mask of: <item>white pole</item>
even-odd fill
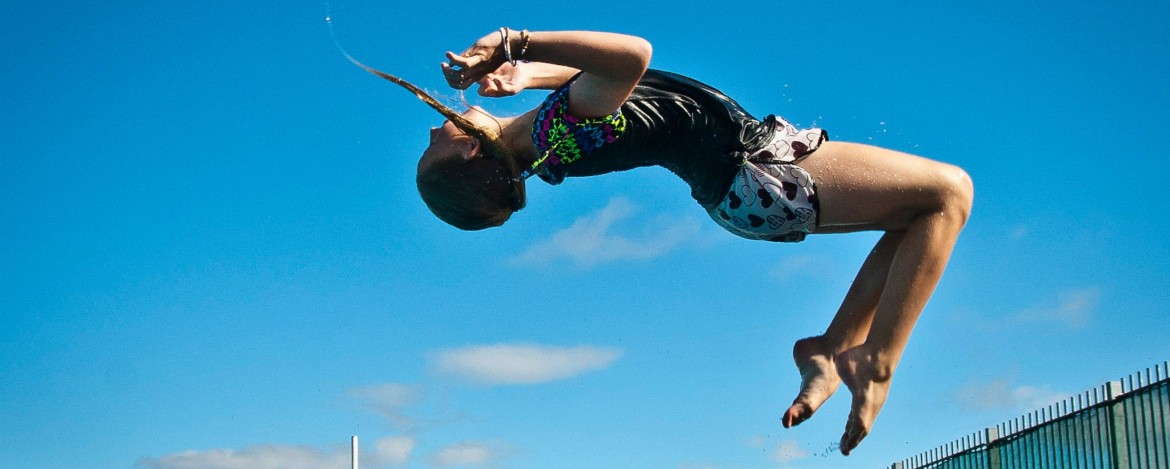
[[[352,469],[358,469],[358,453],[359,455],[358,446],[358,437],[355,435],[351,437],[351,455]]]

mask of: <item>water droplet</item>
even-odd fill
[[[326,22],[330,22],[331,21],[331,17],[327,16],[326,15],[325,20]]]

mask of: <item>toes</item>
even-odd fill
[[[811,408],[807,405],[802,403],[794,403],[786,412],[782,419],[782,423],[785,428],[790,428],[799,424],[806,420],[813,413]]]
[[[858,417],[856,412],[851,412],[848,418],[845,431],[841,438],[839,446],[843,455],[848,456],[860,443],[869,433],[869,427]]]
[[[842,436],[840,443],[840,449],[843,455],[847,456],[858,446],[861,441],[868,433],[867,431],[861,429],[857,426],[850,425]]]

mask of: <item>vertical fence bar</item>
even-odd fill
[[[1169,403],[1166,394],[1167,387],[1170,380],[1170,370],[1165,362],[1160,369],[1161,371],[1157,388],[1157,397],[1158,419],[1160,431],[1160,437],[1158,441],[1161,448],[1161,461],[1165,466],[1170,466],[1170,437],[1168,437],[1166,425],[1167,421],[1166,411]],[[1159,367],[1154,368],[1159,369]]]
[[[1138,396],[1140,404],[1143,425],[1138,434],[1142,441],[1144,463],[1150,467],[1157,467],[1155,449],[1150,442],[1151,430],[1155,424],[1153,418],[1151,395],[1152,389],[1151,372],[1148,367],[1145,371],[1145,378],[1144,383]]]
[[[1046,468],[1054,460],[1053,451],[1055,444],[1053,445],[1052,426],[1047,423],[1052,420],[1052,406],[1048,406],[1040,409],[1040,426],[1039,430],[1040,436],[1040,468]]]
[[[1150,426],[1147,430],[1149,442],[1152,450],[1152,461],[1155,466],[1163,467],[1168,465],[1166,460],[1162,458],[1161,454],[1160,435],[1159,428],[1161,423],[1160,414],[1160,390],[1162,386],[1160,375],[1160,369],[1155,365],[1152,375],[1148,375],[1147,378],[1151,383],[1145,393],[1147,396],[1150,404],[1149,408]]]
[[[976,449],[980,447],[977,442],[978,438],[976,434],[973,434],[968,437],[969,441],[969,447],[972,451],[972,455],[971,459],[973,467],[980,469],[985,469],[985,465],[980,463],[983,451]]]
[[[1059,454],[1057,462],[1058,467],[1072,467],[1071,456],[1069,449],[1071,441],[1068,437],[1068,420],[1060,420],[1056,423],[1057,429]],[[1057,403],[1057,415],[1059,419],[1068,413],[1067,400],[1062,400]]]
[[[1035,451],[1034,446],[1034,442],[1029,433],[1029,429],[1034,420],[1034,414],[1027,414],[1026,419],[1022,422],[1024,430],[1020,435],[1023,443],[1020,449],[1022,451],[1021,463],[1031,467],[1035,467],[1036,463],[1034,455]]]
[[[1159,427],[1158,410],[1159,403],[1157,397],[1160,382],[1155,381],[1157,374],[1147,369],[1147,388],[1143,393],[1148,405],[1148,427],[1146,431],[1151,463],[1159,467],[1164,467],[1166,462],[1162,460],[1158,443],[1159,438],[1158,425]]]
[[[1029,433],[1034,443],[1034,449],[1036,456],[1036,463],[1035,467],[1039,468],[1043,466],[1047,458],[1045,443],[1043,436],[1044,409],[1042,408],[1035,411],[1035,419],[1033,427]]]
[[[1071,467],[1071,461],[1069,449],[1070,440],[1067,435],[1068,429],[1068,422],[1062,418],[1067,412],[1066,400],[1061,400],[1056,405],[1056,416],[1057,420],[1053,421],[1056,428],[1058,454],[1057,463],[1057,467]]]
[[[1086,420],[1082,422],[1083,424],[1082,430],[1088,443],[1087,453],[1085,458],[1086,466],[1091,468],[1104,467],[1104,462],[1101,461],[1099,448],[1100,444],[1094,429],[1098,427],[1097,420],[1101,412],[1099,408],[1093,408],[1089,412]],[[1091,390],[1085,393],[1084,399],[1086,408],[1092,408],[1091,398],[1092,395]]]
[[[1128,396],[1125,400],[1127,412],[1127,436],[1130,454],[1130,463],[1132,467],[1143,467],[1141,447],[1141,436],[1139,432],[1141,417],[1140,399],[1137,392],[1141,385],[1140,374],[1136,375],[1131,374],[1128,378],[1129,383]]]
[[[1035,459],[1036,463],[1034,467],[1041,467],[1045,460],[1044,449],[1044,443],[1040,436],[1041,424],[1043,420],[1043,409],[1038,409],[1034,414],[1034,418],[1032,427],[1028,433],[1033,445],[1033,451],[1036,457]]]
[[[1060,440],[1059,439],[1059,426],[1055,423],[1059,411],[1054,403],[1053,405],[1048,407],[1048,414],[1045,425],[1048,443],[1048,467],[1062,467],[1059,463]]]
[[[1143,430],[1148,423],[1145,410],[1144,387],[1148,383],[1143,380],[1143,377],[1139,371],[1136,377],[1138,385],[1135,389],[1133,396],[1129,399],[1133,402],[1136,418],[1134,418],[1134,431],[1131,435],[1131,440],[1137,441],[1134,445],[1136,454],[1135,462],[1137,467],[1149,467],[1148,448],[1146,436]]]
[[[996,442],[1000,437],[1000,433],[998,427],[989,427],[984,430],[984,436],[986,443],[986,458],[989,469],[1002,469],[1003,465],[1001,452],[1002,446]]]
[[[970,436],[964,436],[962,447],[963,447],[964,456],[961,458],[964,462],[963,468],[978,468],[980,467],[977,461],[978,455],[978,451],[974,446],[970,445]]]
[[[1100,462],[1099,467],[1108,467],[1112,468],[1114,464],[1114,459],[1111,455],[1110,443],[1106,440],[1108,433],[1106,430],[1108,427],[1108,412],[1097,406],[1097,410],[1094,421],[1094,425],[1092,430],[1096,437],[1097,444],[1100,449],[1098,455]],[[1104,391],[1104,387],[1092,389],[1094,406],[1101,404],[1102,395],[1101,392]]]
[[[1069,456],[1070,467],[1077,468],[1079,465],[1079,461],[1081,440],[1077,432],[1078,427],[1077,425],[1080,414],[1080,409],[1077,405],[1076,396],[1071,396],[1068,400],[1066,406],[1066,412],[1067,436],[1070,443]]]
[[[1072,467],[1080,469],[1082,460],[1081,458],[1084,439],[1080,432],[1081,427],[1080,422],[1083,408],[1080,405],[1080,396],[1079,394],[1070,398],[1070,405],[1072,409],[1069,420],[1071,438],[1074,442],[1072,453]]]
[[[1013,467],[1020,467],[1025,465],[1027,460],[1025,451],[1027,448],[1023,433],[1027,420],[1027,415],[1022,415],[1016,419],[1015,439],[1012,443],[1013,449],[1015,452],[1014,459],[1015,459]]]
[[[1036,433],[1040,444],[1041,465],[1038,467],[1050,467],[1052,459],[1051,453],[1053,446],[1050,436],[1051,430],[1048,424],[1051,408],[1040,408],[1040,424],[1038,425]]]
[[[1168,461],[1170,461],[1170,429],[1167,428],[1167,424],[1170,423],[1170,415],[1166,415],[1170,412],[1170,361],[1163,363],[1163,384],[1160,388],[1161,398],[1162,422],[1162,446]]]
[[[1081,450],[1078,455],[1076,467],[1080,469],[1086,466],[1088,459],[1089,448],[1088,439],[1085,433],[1084,417],[1088,416],[1084,402],[1084,393],[1076,394],[1076,413],[1079,415],[1074,420],[1074,431],[1075,437],[1079,443]]]
[[[1002,440],[1006,435],[1012,435],[1011,420],[1004,422],[1004,434],[997,435],[1000,442],[986,444],[994,444],[999,451],[1000,458],[1008,457],[1010,461],[1016,460],[1016,455],[1012,454],[1012,451],[1016,450],[1016,446],[1013,444],[1008,444]],[[1011,467],[1013,466],[1004,462],[1004,467]],[[987,461],[987,465],[991,465],[990,457]]]
[[[1011,422],[1011,428],[1008,433],[1015,439],[1009,442],[1005,440],[1002,444],[1002,447],[1007,448],[1011,459],[1011,465],[1007,467],[1015,467],[1019,466],[1020,454],[1019,425],[1019,416]]]
[[[1066,434],[1069,442],[1069,466],[1076,469],[1079,465],[1079,448],[1081,440],[1077,434],[1078,413],[1079,409],[1076,405],[1076,396],[1071,396],[1066,403],[1066,415],[1065,419],[1067,432]]]
[[[1106,384],[1105,397],[1110,410],[1109,427],[1112,454],[1113,458],[1112,469],[1130,469],[1128,449],[1128,443],[1126,437],[1126,410],[1123,402],[1115,401],[1122,393],[1122,382],[1116,381],[1111,381]]]

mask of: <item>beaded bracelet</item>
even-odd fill
[[[522,61],[527,62],[525,58],[527,50],[529,45],[530,35],[529,31],[525,29],[521,31],[521,48],[519,54],[518,59]]]
[[[514,66],[516,65],[516,60],[512,57],[509,39],[508,38],[508,27],[500,27],[500,33],[505,54],[505,58],[507,62]]]

